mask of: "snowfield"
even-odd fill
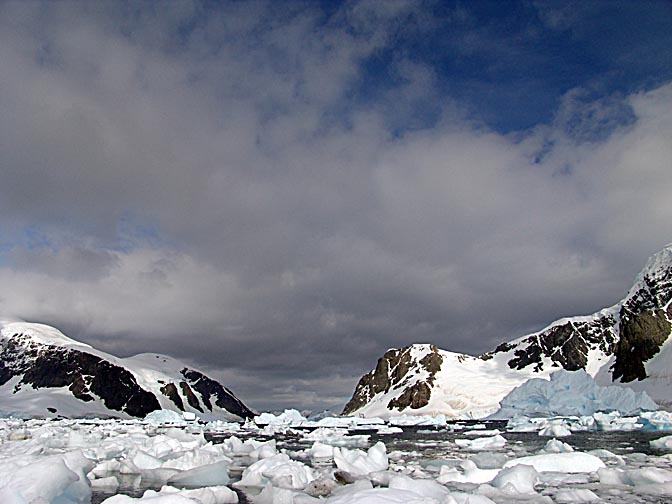
[[[5,504],[80,504],[84,503],[217,504],[247,502],[262,504],[306,504],[403,503],[478,504],[607,502],[616,503],[672,501],[672,435],[672,413],[646,412],[627,418],[616,412],[564,417],[517,417],[495,423],[446,423],[445,418],[415,417],[412,426],[406,416],[386,422],[379,419],[328,417],[310,421],[293,409],[280,415],[264,414],[245,424],[216,421],[205,423],[186,420],[173,412],[155,412],[142,420],[51,420],[0,418],[0,503]],[[611,452],[603,447],[588,450],[579,448],[589,435],[599,438],[623,432],[649,436],[642,453],[627,445]],[[566,434],[562,441],[552,436],[558,432]]]

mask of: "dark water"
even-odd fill
[[[371,446],[378,441],[385,442],[388,454],[401,451],[404,463],[422,466],[429,462],[443,459],[450,460],[463,459],[476,453],[457,448],[453,441],[457,438],[465,438],[463,431],[437,430],[425,427],[405,427],[403,433],[388,435],[371,434],[367,446]],[[650,447],[650,441],[671,433],[656,431],[625,431],[603,432],[590,431],[574,433],[570,436],[558,438],[578,451],[588,451],[602,448],[620,456],[633,456],[638,453],[650,456],[659,456],[665,453]],[[505,432],[506,422],[486,422],[486,429],[500,429],[508,444],[498,452],[505,453],[514,453],[516,457],[533,454],[542,449],[551,438],[539,436],[536,432],[527,433]],[[303,440],[300,434],[279,434],[272,437],[277,440],[277,448],[289,451],[298,451],[311,447],[313,442]],[[136,497],[140,496],[149,488],[157,490],[161,487],[134,485],[132,479],[122,480],[118,493]],[[236,432],[236,436],[241,439],[252,438],[259,440],[267,440],[272,438],[253,433]],[[206,434],[206,439],[219,444],[232,435]],[[92,503],[97,504],[114,494],[94,492]],[[249,502],[244,493],[234,488],[238,495],[241,503]],[[239,473],[231,475],[233,481],[239,480]],[[310,465],[308,459],[301,461]],[[465,430],[469,429],[470,425],[465,425]]]

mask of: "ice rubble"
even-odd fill
[[[602,387],[597,385],[591,376],[583,370],[572,371],[558,370],[550,375],[550,380],[539,378],[532,378],[515,388],[501,400],[499,410],[489,418],[494,419],[504,419],[519,416],[540,416],[571,415],[584,416],[599,412],[617,411],[627,415],[636,415],[642,412],[658,410],[658,405],[644,392],[635,392],[627,387],[617,386]]]
[[[608,490],[612,502],[631,502],[633,494],[672,498],[672,456],[648,457],[642,454],[619,456],[601,449],[585,453],[554,437],[531,453],[505,437],[520,428],[547,433],[604,428],[651,429],[672,425],[672,415],[663,412],[645,413],[638,417],[624,417],[616,413],[557,418],[518,418],[510,421],[505,432],[479,425],[461,431],[456,427],[438,432],[439,439],[448,436],[452,456],[423,466],[412,452],[389,452],[384,441],[370,442],[368,436],[349,435],[358,424],[384,432],[388,427],[382,423],[367,424],[355,419],[324,418],[313,422],[292,413],[274,416],[283,428],[282,435],[269,440],[265,422],[251,422],[244,425],[215,422],[208,424],[147,421],[52,421],[0,419],[0,502],[6,504],[37,502],[48,504],[85,504],[91,501],[92,490],[109,494],[104,504],[146,502],[152,504],[235,504],[241,491],[255,504],[376,504],[383,503],[492,504],[572,502],[589,502],[603,497]],[[662,436],[651,443],[653,448],[671,450],[672,436]],[[206,440],[204,432],[215,432],[224,439],[218,445]],[[138,491],[132,496],[113,493],[127,491],[130,480]],[[292,450],[281,440],[292,438]],[[306,448],[297,450],[296,443]]]

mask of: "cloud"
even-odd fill
[[[0,73],[0,286],[0,313],[57,325],[68,334],[119,355],[158,350],[185,359],[221,377],[244,400],[257,408],[299,405],[317,409],[344,403],[359,378],[387,348],[428,341],[448,349],[478,353],[565,315],[588,312],[618,301],[647,257],[670,240],[670,83],[638,92],[600,91],[589,83],[565,91],[551,122],[507,135],[491,127],[453,94],[442,70],[398,47],[399,39],[424,28],[418,3],[349,2],[331,12],[314,5],[230,2],[215,9],[199,3],[171,3],[168,11],[132,6],[68,3],[14,3],[0,6],[0,65],[13,71]],[[371,61],[389,54],[387,87],[370,88]],[[479,31],[471,48],[486,47]]]

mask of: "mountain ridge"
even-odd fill
[[[669,337],[672,330],[672,246],[669,245],[648,260],[624,298],[614,305],[591,314],[558,319],[541,330],[498,345],[494,350],[475,356],[441,350],[432,345],[412,345],[399,349],[390,349],[380,358],[376,367],[360,379],[350,400],[344,408],[343,414],[369,416],[388,416],[392,414],[445,414],[452,417],[483,417],[494,412],[505,394],[531,377],[549,378],[550,373],[558,369],[576,370],[584,369],[601,385],[624,385],[639,391],[645,391],[663,408],[672,408],[672,364],[672,345]],[[422,363],[429,361],[442,363],[431,371]],[[390,372],[393,368],[396,372],[395,377]]]
[[[0,412],[36,416],[64,416],[68,417],[91,416],[142,417],[156,409],[169,409],[180,412],[190,412],[207,419],[246,419],[255,415],[228,389],[215,380],[176,359],[159,354],[141,354],[126,358],[117,357],[70,338],[55,328],[47,325],[14,320],[0,319]]]

